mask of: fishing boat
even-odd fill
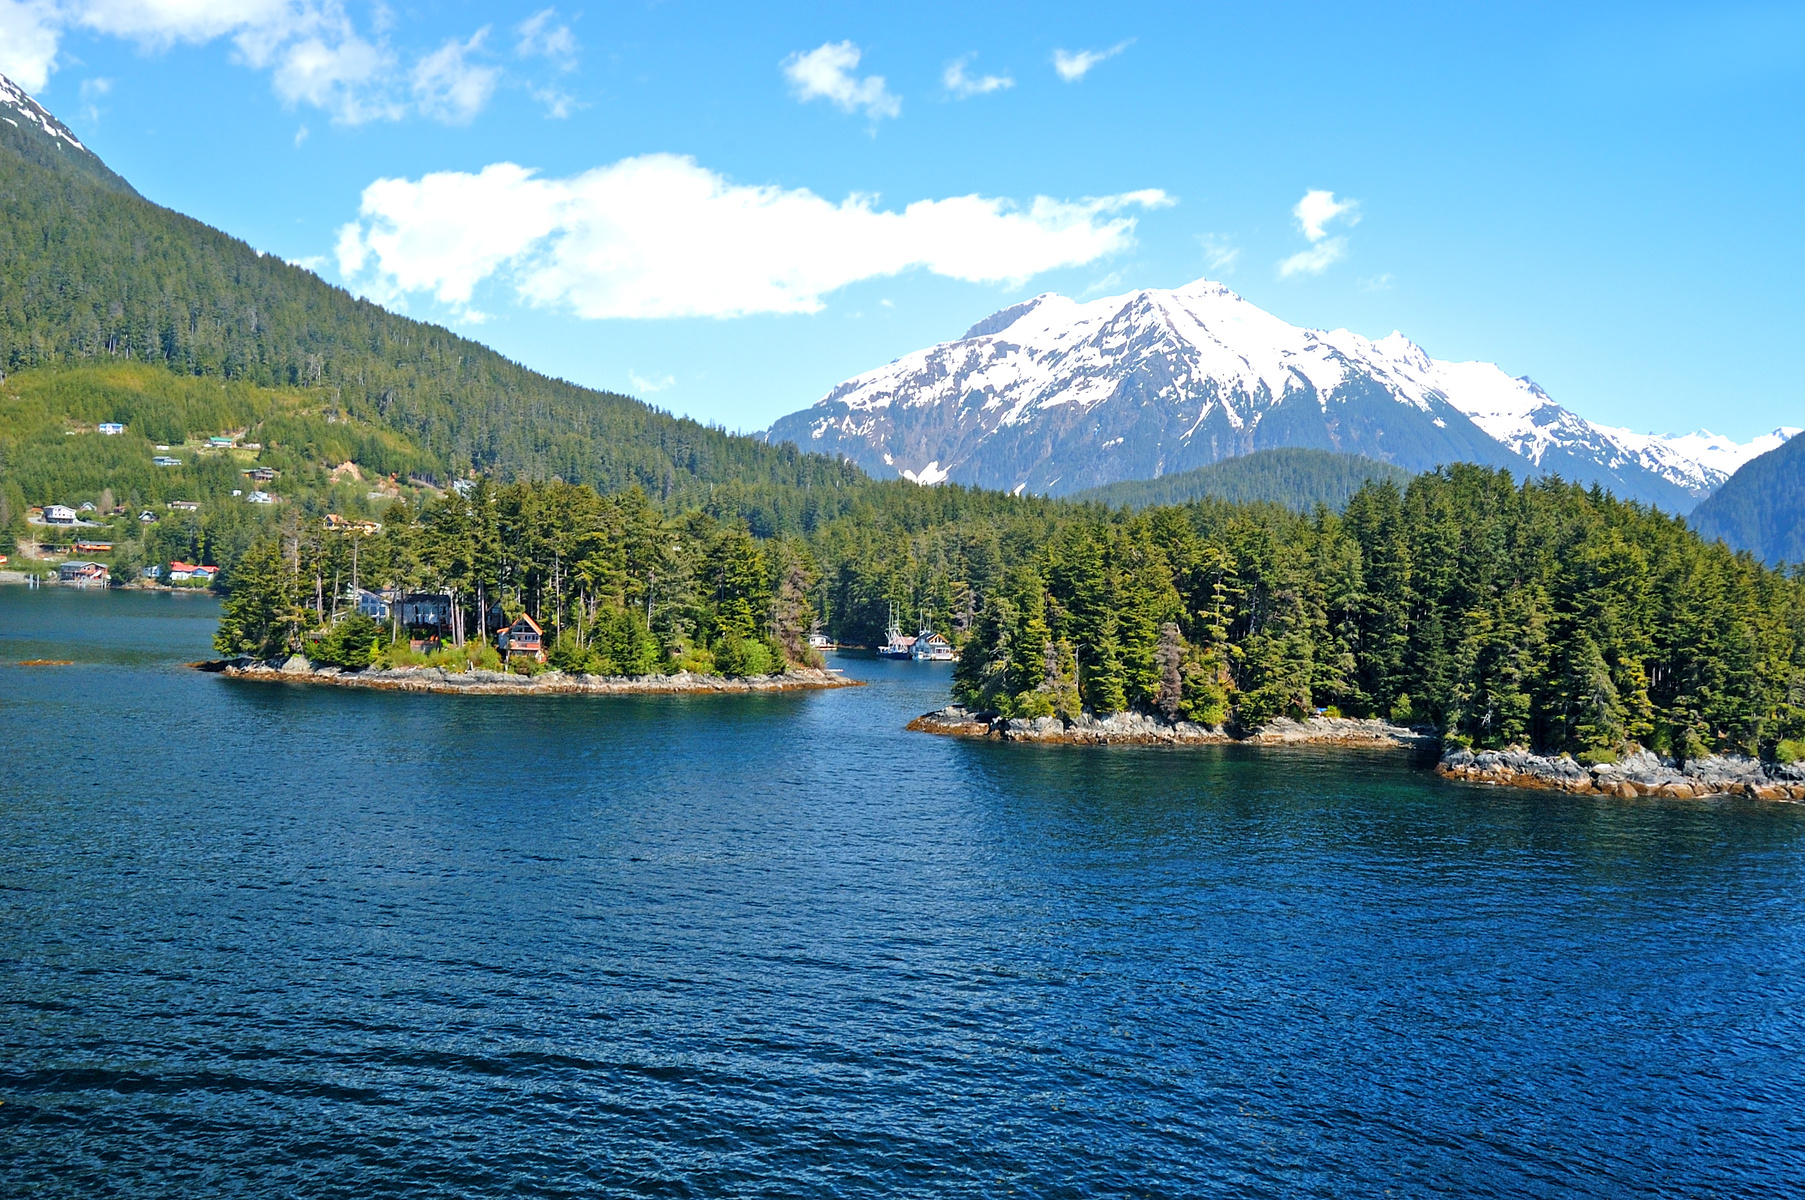
[[[903,635],[897,617],[894,602],[890,608],[890,616],[886,632],[886,640],[877,648],[877,655],[881,658],[906,660],[912,657],[916,638]]]

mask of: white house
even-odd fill
[[[97,431],[104,435],[118,435],[123,433],[124,427],[123,423],[111,422],[102,422],[97,425]]]
[[[72,525],[77,523],[78,517],[77,512],[68,506],[57,504],[52,504],[44,507],[43,512],[43,519],[46,524],[57,525]]]

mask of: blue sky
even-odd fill
[[[1290,322],[1380,336],[1399,328],[1437,358],[1494,360],[1589,418],[1650,433],[1710,429],[1742,438],[1805,417],[1799,329],[1805,5],[763,5],[664,3],[594,7],[449,3],[379,6],[324,0],[0,0],[0,69],[26,86],[146,195],[424,318],[445,322],[539,369],[739,429],[761,428],[851,375],[960,332],[985,314],[1043,290],[1090,297],[1212,276]]]

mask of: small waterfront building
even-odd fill
[[[161,569],[155,565],[150,565],[142,568],[141,573],[143,578],[154,580],[157,579],[160,574]]]
[[[524,614],[500,634],[498,640],[500,649],[505,659],[510,661],[517,655],[529,655],[539,662],[545,662],[542,630],[532,618]]]
[[[97,562],[72,560],[60,564],[58,568],[58,581],[80,585],[103,584],[109,581],[109,571],[106,565]]]
[[[168,579],[173,582],[182,582],[193,578],[197,566],[180,561],[173,561],[169,564],[168,573]]]
[[[100,434],[111,436],[123,434],[124,426],[122,423],[112,422],[102,422],[97,425],[97,430]]]
[[[77,523],[78,517],[75,510],[67,506],[59,504],[51,504],[43,508],[43,519],[46,524],[55,525],[72,525]]]
[[[955,657],[952,645],[943,635],[924,629],[913,642],[910,648],[912,658],[917,661],[951,661]]]
[[[218,566],[204,565],[198,565],[193,568],[192,575],[193,579],[210,584],[216,580],[219,570]]]
[[[436,634],[442,634],[450,630],[451,602],[449,596],[436,593],[404,593],[399,600],[399,622],[404,628],[429,630]]]

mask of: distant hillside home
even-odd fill
[[[168,502],[168,506],[171,510],[184,511],[198,511],[200,506],[198,502],[182,500]]]
[[[253,490],[246,499],[251,503],[268,505],[276,503],[276,498],[267,492],[260,490]]]
[[[183,465],[181,459],[165,455],[158,455],[153,457],[153,463],[158,466],[163,467],[179,467]]]
[[[511,661],[517,655],[527,655],[542,663],[546,661],[541,627],[528,616],[523,615],[499,635],[499,648],[507,660]]]
[[[68,506],[57,504],[52,504],[44,507],[43,512],[43,519],[46,524],[57,525],[74,525],[78,519],[76,511]]]
[[[391,608],[389,601],[379,593],[362,588],[354,588],[350,597],[355,603],[357,613],[363,616],[379,620],[388,619]]]
[[[152,511],[147,509],[140,512],[138,518],[140,522],[146,524],[154,523],[160,518]]]
[[[84,585],[108,583],[109,573],[106,565],[96,562],[72,560],[58,565],[58,577],[61,582]]]
[[[102,422],[97,425],[97,431],[101,434],[110,436],[122,434],[124,430],[124,424],[115,422]]]

